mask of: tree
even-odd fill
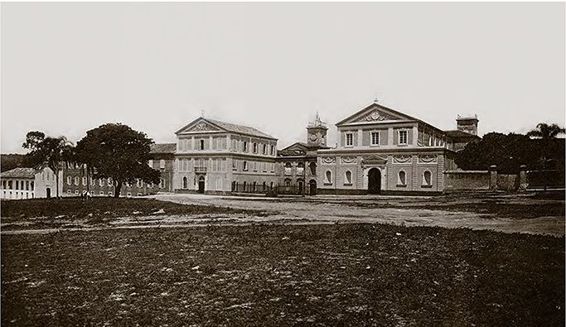
[[[154,142],[143,133],[136,131],[125,125],[119,124],[109,123],[88,131],[86,136],[77,143],[76,150],[76,157],[79,162],[87,164],[89,174],[92,174],[93,178],[112,178],[115,188],[114,197],[119,197],[122,186],[125,182],[134,183],[136,179],[140,179],[147,183],[159,184],[160,178],[160,172],[151,168],[147,164],[150,157],[150,145]]]
[[[461,168],[465,170],[487,170],[492,165],[496,165],[499,172],[510,173],[518,173],[522,164],[531,165],[536,161],[538,151],[536,145],[525,135],[511,133],[507,135],[493,132],[484,135],[482,139],[478,142],[470,143],[461,151],[456,154],[455,163]]]
[[[23,147],[31,150],[25,157],[32,166],[38,168],[49,167],[54,172],[56,181],[56,197],[59,198],[59,172],[61,169],[61,163],[67,161],[73,161],[73,145],[64,137],[45,137],[44,132],[32,131],[27,133],[26,138],[26,142],[23,143]]]
[[[529,131],[527,134],[528,137],[533,137],[540,140],[541,146],[541,156],[542,168],[544,176],[544,189],[546,192],[547,186],[547,179],[546,175],[547,165],[549,159],[552,145],[554,140],[560,134],[565,134],[565,129],[555,124],[549,125],[545,123],[539,123],[534,130]]]

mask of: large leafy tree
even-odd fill
[[[86,136],[77,143],[76,150],[76,155],[79,162],[87,164],[89,168],[89,173],[95,178],[112,178],[115,188],[114,197],[119,197],[122,186],[125,182],[134,183],[136,179],[140,179],[147,183],[159,184],[160,176],[159,171],[150,168],[147,163],[150,158],[150,145],[154,142],[143,133],[136,131],[125,125],[119,124],[109,123],[88,131]]]
[[[537,160],[537,152],[536,145],[525,135],[511,133],[507,135],[493,132],[487,134],[478,142],[468,144],[464,149],[458,153],[455,159],[456,164],[461,168],[465,170],[487,170],[492,165],[496,165],[499,172],[508,173],[518,173],[521,165],[530,165]]]
[[[23,147],[31,151],[26,155],[26,161],[32,166],[38,168],[48,167],[54,172],[56,181],[56,197],[59,198],[59,173],[62,168],[62,163],[66,161],[68,162],[74,160],[74,154],[73,145],[64,137],[46,137],[43,132],[35,131],[31,131],[26,136],[26,140],[23,144]]]

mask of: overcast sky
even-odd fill
[[[207,117],[253,126],[279,139],[279,148],[305,139],[305,126],[318,110],[322,119],[330,124],[329,144],[335,144],[335,123],[371,103],[376,96],[381,104],[424,120],[441,129],[454,129],[457,114],[478,114],[480,135],[491,131],[526,132],[540,122],[564,123],[565,97],[565,20],[563,3],[308,3],[120,3],[2,3],[1,12],[1,107],[1,153],[24,152],[20,146],[29,130],[41,130],[52,136],[65,135],[74,142],[82,138],[87,130],[108,122],[121,122],[146,133],[157,142],[175,142],[174,132],[204,112]]]

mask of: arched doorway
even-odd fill
[[[204,176],[200,176],[198,182],[198,192],[200,193],[204,193],[205,189],[205,178]]]
[[[188,181],[187,177],[183,177],[183,189],[187,189],[188,187]]]
[[[373,168],[369,170],[368,175],[368,193],[371,194],[379,194],[381,190],[381,173],[379,169],[377,168]]]
[[[310,180],[309,185],[310,191],[310,195],[316,195],[317,187],[317,185],[316,180]]]

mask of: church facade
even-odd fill
[[[455,151],[469,142],[477,140],[477,117],[461,118],[457,120],[458,129],[454,131],[444,131],[421,120],[378,104],[373,103],[336,124],[338,135],[337,148],[317,150],[318,172],[317,177],[318,193],[329,194],[432,193],[444,191],[444,171],[455,169],[454,157]]]

